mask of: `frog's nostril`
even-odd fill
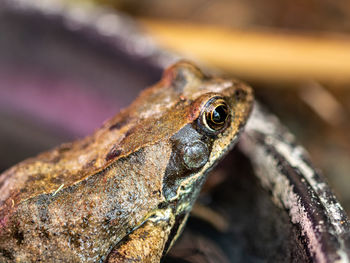
[[[207,145],[201,141],[195,141],[188,144],[184,147],[183,154],[183,162],[188,169],[196,169],[200,168],[206,164],[208,160],[209,156],[209,151]]]
[[[246,99],[247,95],[247,91],[242,89],[237,89],[235,92],[235,96],[237,101],[244,101]]]

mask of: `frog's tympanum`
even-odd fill
[[[208,172],[235,144],[252,108],[253,95],[251,89],[239,81],[208,77],[190,63],[180,62],[165,71],[163,77],[159,83],[143,92],[130,106],[108,121],[92,135],[80,140],[62,145],[54,149],[24,161],[6,171],[0,176],[0,262],[159,262],[180,234],[193,204],[197,197]]]

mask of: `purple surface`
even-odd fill
[[[0,8],[0,149],[0,171],[5,169],[24,159],[68,141],[90,134],[106,120],[116,114],[122,108],[130,104],[138,94],[140,90],[156,82],[160,77],[160,70],[132,56],[128,55],[122,50],[112,45],[99,36],[88,34],[82,34],[68,30],[62,21],[54,17],[44,18],[42,14],[20,13]]]
[[[99,87],[88,87],[88,83],[83,84],[70,79],[47,76],[35,74],[28,74],[28,72],[8,72],[0,68],[0,110],[14,111],[18,114],[20,114],[37,119],[46,124],[58,127],[68,132],[78,136],[83,136],[88,134],[101,125],[103,121],[112,116],[124,105],[122,95],[119,98],[106,96],[103,92],[99,91]]]

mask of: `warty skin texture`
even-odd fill
[[[207,172],[232,148],[248,118],[252,105],[253,97],[251,89],[239,81],[206,77],[192,64],[185,62],[179,62],[165,71],[162,80],[154,86],[146,90],[127,108],[108,121],[92,135],[78,141],[62,145],[50,151],[24,161],[4,172],[0,177],[0,262],[34,262],[40,260],[44,262],[93,262],[104,261],[108,257],[109,262],[120,262],[138,259],[125,252],[131,251],[146,262],[158,262],[160,257],[169,249],[178,236],[205,179]],[[214,96],[223,97],[229,106],[230,114],[223,130],[215,134],[207,131],[200,121],[203,109],[209,99]],[[194,141],[202,153],[195,155],[199,150],[188,150]],[[190,153],[184,163],[184,152]],[[205,162],[197,161],[202,159],[205,153]],[[197,159],[191,162],[191,154]]]

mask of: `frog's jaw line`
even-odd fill
[[[142,226],[145,222],[150,221],[154,223],[156,223],[160,221],[166,221],[170,223],[168,224],[173,224],[173,223],[175,219],[172,208],[168,207],[169,208],[161,209],[157,209],[146,215],[139,225],[133,228],[128,232],[131,233]]]
[[[169,200],[167,201],[172,202],[176,200],[179,200],[181,196],[185,196],[183,195],[189,194],[193,191],[192,187],[185,187],[189,185],[191,185],[192,186],[196,180],[203,175],[203,173],[199,173],[199,174],[194,175],[181,181],[178,188],[176,192],[176,195],[169,199]]]
[[[151,214],[145,221],[147,221],[147,220],[155,223],[159,221],[165,221],[174,220],[174,215],[173,217],[172,209],[171,208],[168,208],[164,209],[158,209]]]

